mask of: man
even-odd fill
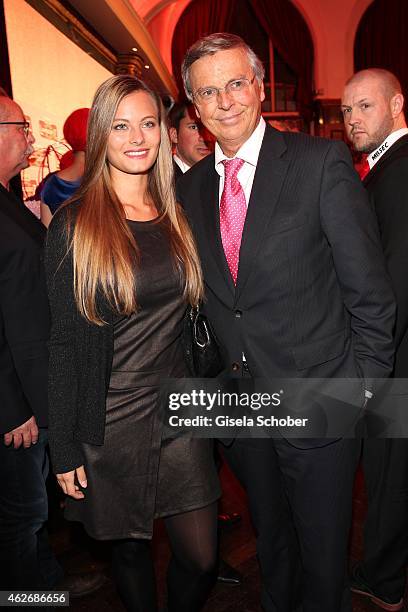
[[[196,163],[204,158],[212,152],[214,148],[214,138],[197,118],[193,105],[187,101],[183,101],[174,105],[170,111],[168,117],[170,127],[169,130],[169,135],[174,148],[174,153],[173,157],[175,170],[176,180],[181,176]]]
[[[42,249],[46,230],[41,223],[9,189],[10,180],[29,164],[28,159],[33,151],[34,137],[20,107],[0,90],[0,404],[0,477],[2,484],[0,495],[0,590],[46,590],[55,587],[71,591],[71,596],[84,594],[100,587],[102,578],[100,574],[63,580],[63,571],[50,549],[45,524],[48,512],[47,494],[45,485],[48,469],[46,428],[47,424],[47,389],[49,318],[48,303],[42,261]]]
[[[387,403],[390,412],[400,409],[405,412],[408,405],[408,287],[407,265],[408,261],[408,130],[403,112],[404,100],[399,82],[392,73],[381,69],[371,69],[358,72],[346,83],[342,99],[342,108],[347,135],[356,150],[367,154],[367,172],[363,181],[377,214],[383,248],[397,303],[396,340],[396,352],[393,378],[383,391],[387,394],[382,401]],[[403,609],[403,596],[405,589],[405,570],[408,560],[408,443],[406,439],[364,439],[362,460],[368,496],[368,507],[364,537],[364,559],[353,571],[352,590],[368,597],[384,610],[395,611]]]
[[[387,279],[375,218],[353,168],[345,145],[300,134],[277,132],[261,119],[264,71],[261,62],[241,38],[230,34],[214,34],[198,41],[188,50],[182,69],[186,93],[192,99],[201,121],[217,138],[215,153],[194,166],[178,183],[179,198],[188,212],[199,248],[207,290],[205,309],[227,354],[227,369],[232,377],[250,376],[263,378],[314,377],[360,377],[367,396],[376,391],[372,380],[390,374],[393,357],[392,329],[395,311],[392,293]],[[257,538],[257,549],[263,583],[261,599],[264,611],[290,612],[296,603],[295,579],[300,551],[302,571],[302,612],[334,612],[351,610],[350,592],[344,583],[353,479],[359,451],[358,440],[317,441],[312,449],[309,444],[282,439],[236,439],[224,453],[246,489]],[[361,406],[366,401],[361,389]]]
[[[33,151],[34,139],[20,107],[4,95],[0,99],[0,361],[1,431],[3,440],[0,446],[0,469],[3,486],[0,495],[0,529],[2,570],[1,575],[2,589],[37,589],[51,587],[62,574],[49,549],[44,524],[47,518],[47,499],[45,480],[47,474],[45,428],[47,424],[47,346],[49,323],[48,305],[40,253],[46,230],[32,213],[9,190],[9,181],[28,165],[28,159]]]

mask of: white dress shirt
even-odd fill
[[[178,166],[182,172],[183,174],[189,170],[191,166],[190,166],[184,162],[181,158],[174,154],[173,157],[173,158],[175,162]]]
[[[244,163],[239,172],[237,177],[244,191],[247,207],[249,202],[259,154],[264,136],[266,125],[264,118],[260,117],[259,123],[249,138],[240,148],[234,157],[244,160]],[[221,197],[224,187],[224,165],[222,161],[229,158],[223,153],[221,148],[217,142],[215,146],[215,168],[220,177],[219,188],[219,202]]]

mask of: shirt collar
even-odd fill
[[[183,173],[183,174],[189,170],[191,166],[190,166],[184,162],[181,158],[176,155],[173,155],[173,158],[175,162]]]
[[[408,128],[403,128],[390,133],[377,149],[368,155],[367,160],[371,169],[378,161],[389,149],[392,145],[404,135],[408,134]]]
[[[234,156],[244,160],[244,162],[256,167],[266,127],[266,123],[262,116],[261,116],[257,126],[249,138],[247,139]],[[224,168],[222,161],[229,158],[224,154],[220,146],[217,141],[215,148],[215,169],[220,176],[224,176]]]

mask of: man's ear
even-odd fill
[[[259,96],[262,103],[265,99],[264,83],[262,80],[261,83],[259,85]]]
[[[404,98],[402,94],[401,93],[397,93],[391,98],[391,102],[390,103],[392,116],[395,118],[403,111],[404,102]]]
[[[176,128],[174,127],[170,127],[169,130],[169,136],[172,143],[173,144],[177,145],[178,141],[178,137]]]
[[[198,118],[201,119],[199,111],[196,105],[194,104],[195,113]]]

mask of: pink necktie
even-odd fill
[[[244,163],[244,159],[234,158],[230,160],[223,160],[225,174],[224,187],[220,203],[220,226],[222,242],[227,262],[235,285],[237,278],[241,240],[247,209],[244,191],[237,177],[239,171]]]

